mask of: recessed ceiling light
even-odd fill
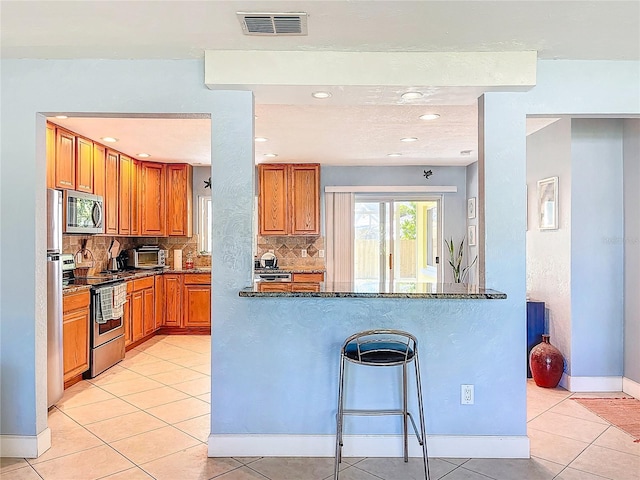
[[[419,118],[423,120],[433,120],[439,118],[440,116],[439,114],[431,113],[429,114],[425,114],[420,116]]]
[[[333,95],[329,92],[323,91],[319,91],[312,93],[313,98],[324,99],[331,97]]]
[[[265,156],[263,157],[274,158],[278,156],[279,155],[272,153],[268,153],[263,155]]]
[[[469,156],[472,152],[472,150],[462,150],[461,152],[460,150],[460,155],[467,156]]]
[[[55,118],[60,119],[66,119],[69,117],[65,115],[58,115],[56,116],[55,117]]]
[[[418,140],[418,138],[414,137],[404,137],[406,138],[401,138],[400,141],[405,142],[414,142]]]
[[[118,141],[118,139],[113,137],[102,137],[101,140],[108,143],[114,143]]]
[[[406,92],[401,95],[401,98],[405,100],[413,100],[418,99],[423,97],[423,93],[416,91],[408,91],[410,92]]]
[[[392,157],[398,157],[403,155],[400,153],[390,153],[388,154],[387,155],[387,156]]]
[[[151,157],[151,155],[147,153],[138,153],[137,156],[143,158],[147,158]]]
[[[255,142],[266,142],[268,139],[264,137],[255,137]]]

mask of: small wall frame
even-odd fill
[[[550,177],[537,181],[538,191],[538,224],[539,230],[554,230],[558,229],[558,177]]]

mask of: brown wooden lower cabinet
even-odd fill
[[[166,327],[181,327],[182,319],[182,274],[164,274],[164,292],[166,301],[165,306],[165,317],[164,322]]]
[[[156,330],[155,313],[156,309],[155,300],[155,280],[154,276],[138,279],[127,282],[127,302],[124,309],[125,347],[130,345],[146,336],[151,334]]]
[[[65,382],[81,374],[89,369],[90,301],[90,293],[88,289],[82,291],[69,294],[63,296],[63,358],[64,380]]]
[[[193,277],[198,276],[194,274],[192,275],[185,275],[183,293],[183,327],[210,327],[211,323],[211,293],[210,276],[207,283],[195,283],[199,280]]]
[[[258,282],[258,292],[320,292],[320,283],[324,281],[324,273],[292,273],[292,280],[290,283],[286,282],[276,282],[272,283],[268,282]]]

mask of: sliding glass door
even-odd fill
[[[356,195],[355,200],[354,233],[354,280],[357,288],[374,291],[395,284],[437,283],[441,275],[439,262],[440,250],[440,222],[439,218],[440,198],[409,198]]]

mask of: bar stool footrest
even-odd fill
[[[397,415],[404,416],[404,410],[398,410],[394,409],[386,410],[376,409],[378,410],[356,409],[343,409],[343,415],[364,416],[378,416],[393,415]],[[423,439],[422,439],[418,429],[411,413],[407,411],[407,415],[410,420],[415,434],[418,441],[420,445],[423,445]]]

